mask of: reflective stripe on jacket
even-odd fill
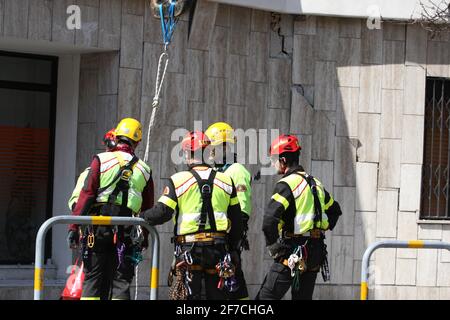
[[[242,164],[234,163],[223,172],[232,179],[237,191],[237,196],[239,200],[240,207],[242,212],[250,216],[252,209],[252,199],[251,178],[251,174]]]
[[[116,187],[117,183],[119,179],[112,183],[122,167],[126,165],[133,157],[131,154],[121,151],[116,151],[112,152],[105,152],[97,155],[100,160],[100,189],[110,186],[98,194],[96,200],[97,203],[106,203],[109,197]],[[151,175],[151,170],[149,166],[139,159],[133,167],[131,176],[129,180],[128,201],[126,206],[135,213],[140,213],[142,202],[142,193]],[[122,204],[122,194],[120,191],[115,202],[118,206]]]
[[[310,187],[305,179],[300,175],[296,173],[293,173],[281,179],[280,179],[278,183],[286,183],[289,187],[295,202],[295,213],[293,226],[294,226],[293,234],[302,234],[314,228],[319,228],[325,230],[327,230],[329,226],[327,214],[325,212],[334,202],[333,198],[330,196],[326,204],[325,201],[325,191],[321,182],[315,178],[316,186],[319,200],[321,205],[322,213],[321,222],[317,222],[316,226],[314,226],[314,219],[315,215],[314,206],[314,197]],[[276,192],[271,199],[283,205],[285,210],[287,210],[289,205],[288,199],[284,196]],[[306,174],[301,171],[302,176]]]
[[[201,193],[196,180],[192,173],[188,171],[184,171],[175,174],[170,178],[175,190],[170,190],[167,186],[158,202],[162,203],[169,207],[173,210],[179,213],[172,218],[177,225],[176,235],[184,235],[198,232],[202,206],[202,200]],[[229,206],[238,204],[238,199],[233,193],[233,183],[231,179],[223,173],[217,172],[214,182],[211,201],[216,222],[216,230],[226,232],[231,228],[227,214]],[[196,167],[195,169],[202,179],[208,179],[212,169],[207,167],[203,169]],[[207,230],[211,228],[208,219],[204,228]],[[178,217],[177,221],[174,220]]]

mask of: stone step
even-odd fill
[[[6,281],[13,280],[11,281],[18,280],[34,280],[34,265],[0,265],[0,285],[5,279]],[[55,265],[45,265],[44,279],[56,279],[56,275],[57,269]]]
[[[0,300],[33,300],[34,292],[34,285],[33,280],[0,280]],[[43,296],[45,300],[55,300],[59,299],[61,293],[65,285],[65,280],[49,280],[44,282],[44,294]]]

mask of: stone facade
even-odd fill
[[[281,48],[282,40],[270,27],[270,13],[199,0],[189,38],[187,17],[179,21],[170,50],[170,61],[149,158],[158,198],[165,181],[177,168],[170,163],[170,133],[177,128],[192,129],[194,120],[202,120],[206,126],[215,121],[227,121],[236,128],[277,129],[297,134],[303,147],[301,160],[307,170],[318,177],[341,204],[343,215],[336,229],[328,234],[329,261],[332,275],[330,284],[319,279],[314,299],[358,299],[362,253],[372,241],[387,239],[415,239],[450,240],[450,227],[437,224],[418,224],[423,146],[425,76],[449,77],[450,71],[449,44],[447,40],[431,40],[420,26],[383,23],[381,30],[368,30],[363,20],[320,17],[297,17],[282,15],[281,32],[286,47]],[[124,115],[140,119],[147,128],[151,110],[158,57],[162,50],[159,21],[151,17],[148,0],[96,0],[88,1],[0,0],[0,36],[58,42],[79,46],[105,49],[110,52],[81,55],[77,158],[77,173],[88,165],[93,154],[101,151],[100,137]],[[450,254],[445,252],[391,249],[379,251],[372,259],[375,272],[369,295],[377,299],[450,299],[450,281],[447,270],[450,266]],[[253,299],[270,264],[264,245],[261,229],[264,207],[274,186],[275,177],[264,177],[253,184],[254,211],[250,221],[251,252],[244,253],[244,267]],[[167,297],[166,277],[172,257],[171,225],[158,227],[161,238],[161,298]],[[66,7],[73,2],[81,6],[83,29],[71,32],[65,27]],[[147,293],[149,257],[147,256],[139,272],[139,297],[144,298]],[[145,138],[137,150],[142,158],[146,142]],[[250,166],[253,175],[259,167]],[[28,8],[28,16],[22,8]]]

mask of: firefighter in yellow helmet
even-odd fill
[[[230,299],[248,299],[248,291],[244,275],[242,269],[242,265],[240,257],[242,250],[249,250],[249,246],[247,238],[248,222],[252,210],[251,175],[249,171],[241,164],[237,162],[237,158],[234,151],[236,140],[234,129],[228,124],[224,122],[218,122],[211,125],[205,132],[208,137],[211,141],[213,148],[211,152],[211,157],[214,161],[216,170],[223,173],[231,178],[235,184],[241,210],[241,215],[243,220],[244,230],[243,238],[237,255],[239,262],[236,274],[239,287],[236,292],[231,293]]]
[[[174,233],[175,257],[170,274],[171,279],[176,278],[169,291],[169,299],[174,300],[181,300],[186,299],[197,300],[201,298],[202,278],[204,279],[206,298],[210,300],[223,300],[228,297],[227,292],[234,290],[236,286],[236,280],[234,274],[234,265],[230,251],[236,251],[242,236],[242,221],[235,187],[231,179],[224,174],[213,170],[207,163],[209,141],[203,132],[196,131],[187,133],[182,142],[182,148],[189,170],[176,173],[170,177],[164,190],[155,207],[142,213],[144,218],[151,225],[163,224],[173,218],[174,225]]]
[[[117,145],[110,151],[97,154],[93,157],[88,175],[72,213],[74,215],[133,216],[137,216],[143,210],[153,207],[153,184],[150,167],[138,158],[135,154],[135,150],[142,138],[141,124],[137,120],[130,118],[121,120],[115,131]],[[78,226],[72,224],[69,228],[68,241],[70,248],[76,248],[81,241],[81,249],[85,273],[85,280],[83,285],[82,300],[119,299],[130,299],[130,287],[134,274],[134,267],[139,260],[141,251],[145,244],[145,236],[140,228],[135,227],[99,226],[88,226],[79,234]]]

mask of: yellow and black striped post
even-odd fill
[[[150,289],[150,300],[156,300],[158,293],[159,263],[159,253],[160,241],[158,233],[155,228],[147,224],[142,218],[126,217],[94,216],[56,216],[45,221],[41,226],[38,232],[36,239],[35,267],[34,286],[34,300],[43,300],[44,278],[44,270],[45,236],[50,228],[56,224],[100,225],[141,225],[147,229],[151,238],[152,248],[152,257]]]
[[[373,243],[367,248],[363,256],[362,262],[361,275],[361,284],[360,288],[361,292],[360,299],[363,300],[368,300],[369,286],[368,273],[370,258],[375,250],[382,248],[406,248],[421,249],[425,248],[430,249],[446,249],[450,251],[450,243],[446,242],[436,241],[430,241],[412,240],[408,241],[396,240],[386,240]]]

